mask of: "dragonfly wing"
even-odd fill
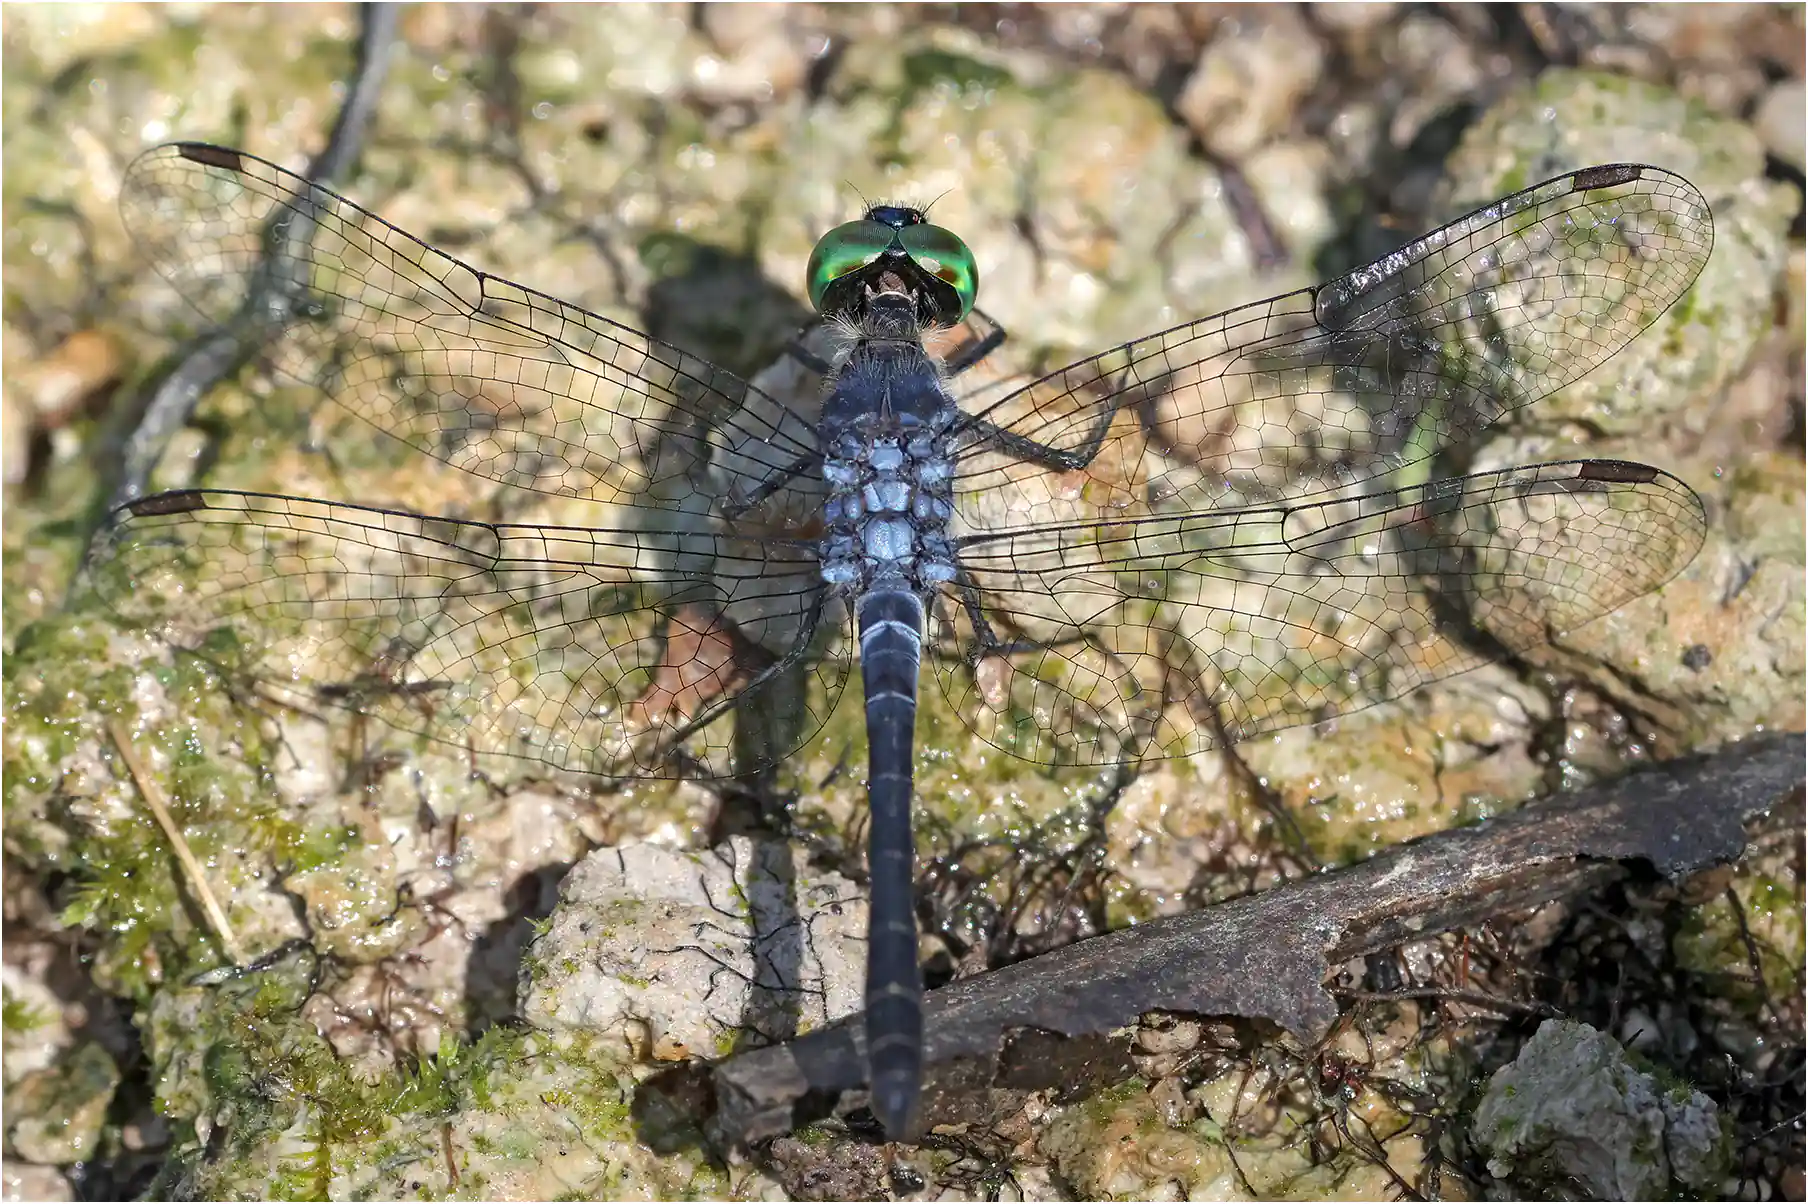
[[[1682,177],[1649,166],[1606,166],[1571,173],[1499,200],[1333,281],[1159,332],[1060,369],[978,411],[960,440],[959,510],[971,527],[993,529],[1075,519],[1102,508],[1126,517],[1158,510],[1201,510],[1259,503],[1351,485],[1424,459],[1583,376],[1632,341],[1686,291],[1708,259],[1714,235],[1706,199]]]
[[[121,211],[136,242],[162,275],[212,323],[242,328],[290,379],[318,389],[354,415],[443,462],[506,485],[594,500],[684,510],[695,502],[690,462],[670,450],[687,439],[702,439],[737,467],[749,491],[815,457],[818,447],[814,425],[729,372],[621,324],[463,264],[321,186],[243,152],[194,142],[154,147],[134,161],[122,182]]]
[[[184,490],[147,497],[119,509],[94,549],[92,580],[105,601],[127,620],[160,625],[168,637],[291,705],[338,705],[473,752],[531,758],[558,769],[604,774],[674,775],[676,745],[713,773],[744,773],[776,761],[819,730],[848,675],[848,641],[836,639],[809,547],[685,531],[640,531],[474,523],[309,499],[213,490]],[[816,683],[796,730],[752,759],[714,719],[736,702],[758,706],[762,692],[781,688],[759,673],[807,646]]]
[[[967,595],[991,630],[983,632],[957,592],[941,600],[938,677],[953,707],[977,734],[1001,749],[1037,762],[1098,764],[1139,756],[1174,757],[1366,707],[1495,659],[1532,649],[1657,587],[1681,570],[1701,546],[1706,522],[1701,502],[1685,484],[1653,468],[1616,461],[1591,460],[1532,466],[1342,499],[1024,529],[967,538],[960,551]]]

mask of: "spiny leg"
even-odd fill
[[[778,659],[760,671],[731,696],[707,708],[695,718],[675,729],[668,737],[669,743],[675,746],[738,704],[742,698],[802,661],[814,641],[828,596],[827,590],[818,589],[815,594],[810,610],[804,622],[804,634]]]
[[[999,451],[1025,461],[1058,471],[1073,471],[1086,468],[1102,448],[1109,430],[1123,404],[1121,393],[1111,406],[1102,411],[1080,447],[1072,450],[1059,449],[1003,428],[983,417],[972,417],[969,427]]]
[[[762,504],[821,461],[820,454],[812,452],[798,457],[773,477],[763,482],[750,494],[738,500],[725,500],[721,505],[721,515],[729,522],[736,521]]]
[[[1058,448],[1006,429],[981,416],[971,416],[968,427],[993,448],[1021,460],[1058,471],[1073,471],[1087,468],[1102,448],[1119,413],[1127,406],[1135,410],[1146,426],[1152,426],[1153,420],[1148,409],[1149,403],[1163,395],[1164,385],[1138,381],[1134,386],[1126,387],[1101,378],[1104,394],[1109,401],[1093,421],[1079,447],[1072,449]]]
[[[1126,763],[1137,761],[1152,735],[1171,696],[1166,682],[1160,690],[1148,691],[1137,680],[1128,662],[1118,653],[1101,645],[1081,630],[1061,639],[1001,638],[991,625],[977,587],[963,570],[953,584],[975,633],[973,643],[959,654],[970,673],[978,676],[980,663],[994,657],[1005,660],[1017,654],[1040,652],[1067,655],[1075,648],[1090,649],[1115,668],[1117,678],[1129,681],[1141,704],[1133,709],[1133,727],[1117,734],[1126,739]]]
[[[982,318],[990,328],[986,334],[945,362],[943,366],[945,374],[949,377],[956,377],[981,361],[1004,343],[1008,336],[1006,330],[988,314],[976,307],[973,312]]]
[[[825,323],[825,319],[819,314],[801,327],[784,346],[783,352],[817,375],[826,378],[834,372],[833,364],[817,355],[807,347],[806,340]]]

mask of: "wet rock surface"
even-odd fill
[[[103,1048],[91,1042],[75,1047],[54,1066],[29,1073],[9,1086],[6,1095],[8,1118],[6,1141],[10,1152],[27,1161],[47,1165],[68,1165],[89,1160],[97,1151],[108,1107],[119,1082],[119,1070]]]
[[[1692,299],[1582,384],[1535,406],[1450,471],[1581,455],[1639,458],[1678,473],[1710,501],[1709,544],[1682,578],[1600,622],[1560,636],[1539,666],[1501,666],[1323,726],[1123,777],[1023,766],[977,742],[931,687],[918,731],[925,960],[939,978],[973,975],[1099,932],[1268,888],[1637,764],[1804,722],[1800,166],[1801,12],[1756,6],[1523,9],[1506,16],[1380,4],[1268,12],[1160,5],[979,8],[623,6],[609,12],[408,7],[366,153],[341,190],[453,254],[755,373],[771,364],[802,308],[800,278],[814,239],[858,204],[845,187],[930,199],[982,262],[982,300],[1013,334],[993,373],[1003,378],[1348,269],[1474,204],[1583,162],[1635,159],[1680,170],[1710,196],[1719,242]],[[1787,848],[1754,852],[1721,892],[1662,911],[1675,931],[1581,932],[1573,996],[1527,1001],[1509,965],[1528,954],[1487,929],[1406,947],[1342,985],[1345,1027],[1375,1040],[1337,1064],[1244,1031],[1093,1105],[1051,1092],[987,1132],[914,1152],[909,1173],[821,1177],[840,1132],[749,1165],[710,1153],[681,1082],[654,1091],[663,1044],[631,1006],[592,1031],[548,981],[517,994],[547,925],[570,937],[589,903],[560,904],[560,882],[602,848],[710,859],[729,792],[690,783],[574,783],[409,740],[340,715],[284,712],[120,624],[71,585],[140,385],[201,322],[135,253],[115,209],[122,168],[144,146],[177,137],[225,140],[295,168],[324,143],[359,29],[353,8],[179,9],[126,4],[6,10],[8,130],[1,244],[8,275],[5,342],[10,371],[4,395],[5,783],[9,1065],[30,1004],[52,1018],[35,1073],[54,1074],[92,1040],[117,1067],[124,1103],[95,1123],[97,1090],[68,1094],[35,1135],[80,1133],[88,1193],[379,1195],[803,1195],[837,1185],[897,1195],[1129,1190],[1300,1195],[1398,1190],[1352,1117],[1415,1191],[1486,1185],[1486,1166],[1442,1159],[1425,1134],[1532,1031],[1474,994],[1609,1020],[1590,969],[1638,956],[1683,974],[1685,1007],[1649,991],[1650,1055],[1700,1076],[1744,1141],[1728,1176],[1773,1193],[1800,1158],[1781,1081],[1799,1068],[1801,857]],[[208,395],[162,456],[156,485],[219,484],[528,522],[594,522],[586,502],[510,496],[403,450],[255,366]],[[857,708],[844,708],[785,773],[799,882],[861,881],[863,742]],[[106,731],[124,721],[254,966],[223,980],[223,952]],[[70,1181],[8,1149],[6,1191],[53,1196]],[[134,1023],[140,1054],[63,977],[69,964]],[[742,1040],[750,1028],[733,1008],[681,1042]],[[49,940],[80,952],[61,963],[12,951]],[[1429,1047],[1386,1037],[1437,1027]],[[1546,911],[1531,929],[1581,923]]]
[[[718,1055],[747,1041],[768,1042],[790,1039],[858,1009],[863,978],[867,903],[853,885],[836,876],[814,877],[784,843],[739,838],[712,851],[695,853],[644,845],[595,850],[565,877],[549,925],[530,946],[522,970],[521,1017],[546,1032],[629,1033],[635,1055],[663,1062]]]

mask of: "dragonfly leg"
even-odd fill
[[[1074,449],[1063,449],[1050,446],[1003,428],[982,417],[974,417],[969,427],[998,450],[1022,460],[1060,471],[1070,471],[1085,468],[1103,446],[1106,435],[1122,404],[1114,404],[1102,412],[1082,445]]]
[[[962,606],[974,628],[976,635],[975,646],[963,656],[971,667],[984,657],[993,655],[1004,656],[1020,652],[1058,650],[1069,643],[1087,643],[1084,633],[1080,633],[1061,641],[1049,641],[1022,639],[1005,640],[1000,638],[990,625],[976,587],[964,574],[956,582]]]
[[[1127,726],[1117,729],[1129,759],[1134,760],[1155,730],[1161,712],[1169,699],[1166,687],[1149,692],[1135,682],[1130,665],[1119,655],[1077,628],[1069,635],[1053,640],[1023,638],[1003,639],[992,628],[976,586],[963,572],[954,583],[975,634],[974,642],[960,654],[969,671],[977,676],[982,661],[992,657],[1005,658],[1028,652],[1048,652],[1065,653],[1076,647],[1087,647],[1115,668],[1122,678],[1131,681],[1135,697],[1141,701],[1133,710]]]
[[[967,428],[998,450],[1017,458],[1059,471],[1071,471],[1086,468],[1103,446],[1117,416],[1127,405],[1147,419],[1144,407],[1160,391],[1142,386],[1129,388],[1103,381],[1109,404],[1101,408],[1079,445],[1073,448],[1058,448],[1003,428],[980,415],[971,417]]]
[[[992,629],[979,597],[977,588],[966,573],[962,571],[955,581],[962,606],[975,630],[977,648],[966,656],[970,666],[976,662],[981,649],[986,653],[998,651],[1005,646]]]
[[[758,488],[746,497],[736,501],[726,501],[722,504],[721,513],[726,520],[733,521],[748,513],[773,496],[791,482],[801,476],[810,468],[820,462],[820,456],[813,452],[799,457],[774,477],[761,483]]]
[[[834,370],[832,364],[808,349],[805,342],[811,334],[823,324],[823,319],[819,316],[806,323],[783,347],[783,353],[788,355],[809,370],[819,376],[828,377]]]
[[[697,716],[674,730],[667,739],[675,746],[734,707],[740,698],[777,677],[802,661],[813,641],[827,601],[827,590],[817,589],[807,617],[801,625],[799,638],[782,656],[755,674],[746,684],[729,696],[706,708]]]
[[[978,340],[944,363],[944,371],[950,377],[958,376],[978,363],[1004,343],[1008,337],[1005,329],[988,314],[976,307],[973,312],[984,320],[990,329]]]

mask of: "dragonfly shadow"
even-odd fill
[[[641,245],[641,256],[656,278],[647,291],[642,314],[648,334],[748,378],[777,359],[786,343],[813,315],[790,290],[764,274],[756,258],[679,235],[663,235],[648,240]]]
[[[825,950],[813,946],[812,924],[802,900],[793,845],[782,835],[719,843],[712,855],[728,868],[737,884],[734,898],[713,900],[722,926],[751,941],[750,968],[731,972],[723,981],[736,977],[743,992],[737,1016],[728,1029],[738,1050],[787,1044],[799,1035],[810,1012],[820,1012],[820,1001],[812,998],[823,990]],[[634,1091],[630,1109],[638,1140],[659,1154],[698,1149],[717,1155],[705,1123],[716,1110],[710,1061],[688,1058],[642,1081]]]
[[[572,867],[572,862],[555,862],[521,874],[503,896],[508,913],[486,925],[472,943],[466,965],[464,998],[467,1033],[473,1039],[495,1024],[509,1020],[518,1014],[517,996],[522,960],[535,935],[535,923],[549,918],[558,900],[558,884]]]

